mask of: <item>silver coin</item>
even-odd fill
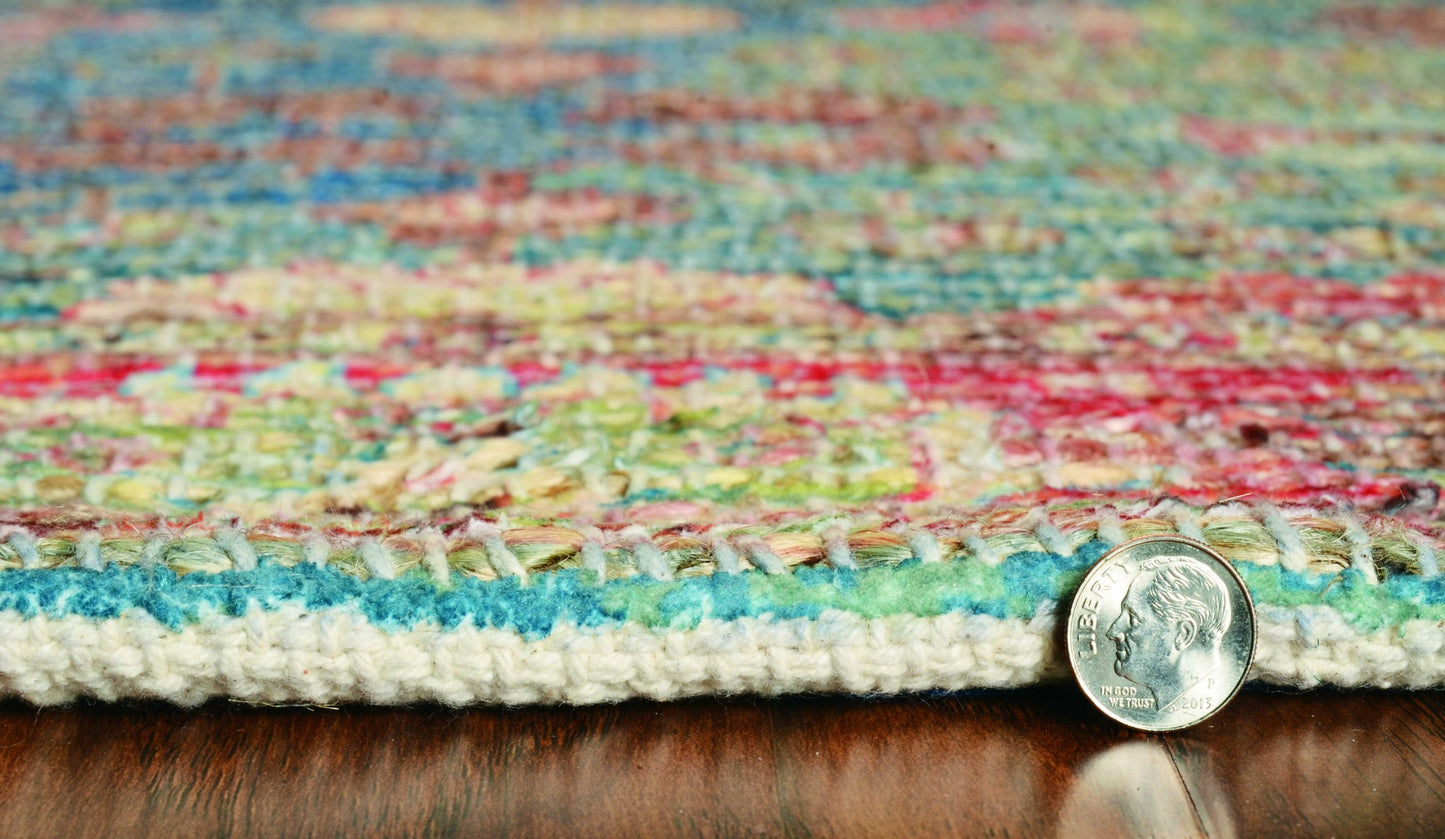
[[[1086,575],[1073,600],[1068,621],[1067,647],[1071,668],[1084,693],[1104,714],[1126,725],[1150,731],[1169,731],[1191,726],[1211,717],[1233,698],[1243,684],[1254,656],[1256,636],[1254,608],[1244,583],[1229,563],[1205,544],[1179,536],[1150,536],[1126,542],[1109,551]]]

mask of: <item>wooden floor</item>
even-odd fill
[[[708,700],[581,709],[503,710],[257,708],[220,704],[189,712],[163,707],[44,709],[0,704],[0,836],[312,835],[705,836],[972,836],[1271,835],[1432,836],[1445,827],[1445,693],[1244,693],[1214,721],[1178,735],[1150,736],[1120,730],[1089,709],[1072,688],[933,698],[863,699]]]

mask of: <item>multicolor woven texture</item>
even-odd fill
[[[48,704],[82,696],[278,702],[586,702],[710,693],[879,692],[1025,685],[1064,673],[1058,615],[1091,562],[1126,537],[1177,532],[1211,543],[1237,566],[1256,600],[1261,628],[1255,679],[1293,685],[1445,685],[1445,525],[1439,505],[1445,450],[1445,9],[1290,1],[1064,4],[842,2],[411,4],[104,2],[83,7],[0,0],[0,694]]]

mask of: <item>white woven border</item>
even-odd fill
[[[425,626],[405,631],[379,629],[348,606],[311,613],[294,604],[275,611],[256,610],[243,617],[215,617],[173,632],[139,609],[113,619],[23,617],[15,612],[0,614],[0,694],[44,706],[87,696],[103,699],[154,698],[190,706],[216,696],[265,703],[595,703],[635,698],[670,699],[694,695],[802,693],[888,694],[912,691],[1018,687],[1065,675],[1052,614],[1026,620],[955,614],[933,617],[896,616],[871,620],[837,610],[816,619],[709,621],[692,630],[656,631],[635,625],[598,631],[562,625],[544,639],[530,641],[509,630]],[[1261,610],[1254,679],[1298,686],[1424,687],[1445,684],[1445,627],[1424,620],[1367,634],[1354,629],[1330,607]]]

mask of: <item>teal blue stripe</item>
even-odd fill
[[[1032,615],[1041,603],[1057,599],[1108,546],[1094,542],[1068,557],[1039,552],[1017,554],[996,568],[965,561],[928,565],[911,560],[896,566],[851,571],[814,566],[776,577],[756,572],[691,577],[664,582],[641,576],[596,583],[591,571],[567,570],[533,575],[526,584],[512,578],[488,581],[458,576],[445,588],[419,570],[395,580],[364,580],[330,567],[281,565],[263,558],[255,571],[196,572],[181,576],[163,566],[111,566],[101,570],[74,568],[15,570],[0,573],[0,611],[14,611],[26,616],[113,618],[137,607],[174,630],[210,615],[239,616],[254,608],[271,611],[295,602],[312,611],[352,605],[376,626],[402,630],[424,623],[515,629],[529,638],[545,637],[559,621],[589,627],[634,622],[656,627],[681,628],[695,626],[704,618],[731,620],[743,617],[815,618],[827,609],[843,609],[871,617],[960,611],[998,616]]]
[[[446,587],[418,570],[396,580],[360,579],[331,567],[287,566],[263,559],[256,570],[178,575],[164,566],[113,566],[100,570],[70,568],[0,572],[0,610],[25,616],[112,618],[138,608],[174,630],[213,615],[240,616],[252,609],[271,611],[296,602],[313,611],[350,606],[380,628],[403,630],[425,623],[451,628],[463,625],[512,629],[529,638],[545,637],[560,622],[591,628],[632,622],[656,628],[691,628],[704,619],[734,620],[742,617],[817,618],[824,610],[839,609],[872,618],[904,614],[927,616],[955,612],[999,617],[1027,617],[1070,596],[1083,574],[1109,547],[1098,541],[1081,546],[1071,557],[1037,551],[1014,554],[995,567],[968,560],[925,565],[916,560],[855,571],[813,566],[776,576],[755,572],[692,577],[665,582],[638,576],[596,584],[590,571],[568,570],[533,575],[526,584],[512,578],[490,581],[458,576]],[[1238,564],[1257,603],[1290,608],[1312,604],[1333,605],[1356,626],[1368,631],[1414,618],[1445,619],[1445,578],[1392,577],[1381,585],[1369,585],[1355,571],[1336,575],[1294,574],[1275,567]]]

